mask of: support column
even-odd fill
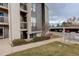
[[[9,6],[9,37],[11,41],[15,39],[20,39],[20,5],[17,3],[10,3]]]
[[[32,21],[31,16],[31,3],[28,3],[27,6],[27,30],[28,28],[27,35],[27,39],[30,39],[30,35],[32,31],[32,27],[30,26],[32,26],[31,19]]]

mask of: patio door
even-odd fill
[[[21,38],[23,39],[27,39],[27,31],[22,31],[21,34]]]
[[[0,27],[0,38],[3,38],[4,36],[3,32],[4,32],[2,27],[1,29]]]

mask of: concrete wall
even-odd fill
[[[27,24],[28,28],[27,26],[28,30],[27,32],[28,34],[28,40],[30,37],[30,35],[32,31],[32,27],[30,26],[32,26],[31,19],[31,4],[29,2],[27,5]]]
[[[15,39],[19,39],[20,37],[20,4],[16,3],[9,3],[9,38],[13,40]]]

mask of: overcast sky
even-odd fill
[[[64,21],[68,18],[74,16],[79,17],[79,3],[49,3],[48,5],[47,3],[49,10],[49,22],[52,23],[59,23],[60,21],[60,23]]]

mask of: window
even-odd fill
[[[32,22],[31,20],[32,24],[32,31],[35,31],[36,29],[36,18],[32,17]]]
[[[36,33],[32,33],[31,35],[30,33],[30,38],[32,38],[36,36]]]
[[[0,12],[0,16],[4,16],[4,13]]]
[[[32,31],[35,31],[36,29],[36,4],[34,3],[32,3],[32,20],[31,18],[32,26]]]
[[[3,14],[7,17],[8,17],[8,14],[6,13]]]
[[[32,11],[35,12],[36,10],[36,4],[34,2],[32,5]]]

